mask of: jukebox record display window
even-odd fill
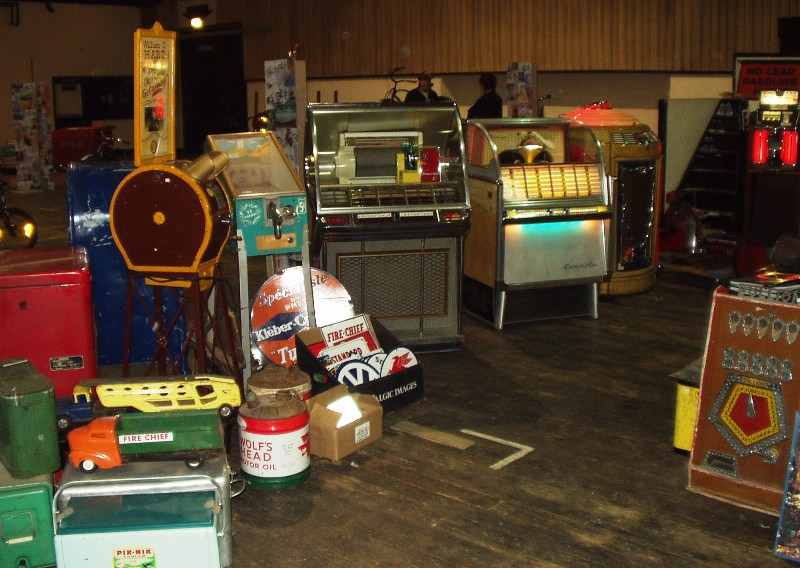
[[[798,331],[800,327],[800,306],[732,295],[725,288],[719,288],[714,295],[701,387],[699,415],[690,464],[689,488],[694,491],[750,508],[777,514],[781,498],[789,448],[790,419],[800,406],[800,389],[794,376]]]
[[[175,53],[176,33],[164,30],[157,21],[151,29],[137,29],[134,35],[134,161],[136,166],[175,160]]]

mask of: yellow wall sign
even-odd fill
[[[137,29],[134,33],[134,161],[136,166],[161,163],[175,159],[175,87],[176,33],[164,30],[160,23],[156,22],[151,29]]]

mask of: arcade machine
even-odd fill
[[[574,123],[590,128],[601,144],[608,174],[616,179],[611,197],[612,211],[609,235],[609,275],[600,285],[600,294],[621,295],[642,292],[654,287],[656,279],[656,245],[661,205],[660,192],[662,171],[662,147],[657,137],[648,126],[640,123],[635,117],[615,110],[605,101],[576,109],[563,116]]]
[[[238,247],[239,281],[242,351],[245,356],[243,376],[246,385],[251,373],[250,300],[248,263],[253,260],[266,259],[268,276],[287,266],[289,255],[300,253],[305,243],[308,214],[307,200],[303,184],[274,133],[265,131],[211,135],[207,136],[207,145],[210,149],[224,152],[230,160],[228,167],[223,170],[221,180],[228,193],[234,200]]]
[[[737,248],[737,273],[742,274],[751,274],[768,263],[768,251],[782,235],[789,234],[796,237],[800,228],[800,171],[798,167],[798,91],[761,91],[759,101],[759,107],[753,115],[750,140],[750,158],[745,178],[740,239]]]
[[[461,344],[461,301],[462,241],[469,225],[469,196],[465,185],[464,148],[460,119],[456,105],[394,106],[367,104],[310,104],[308,110],[305,161],[306,183],[314,209],[315,241],[321,268],[335,276],[351,294],[356,313],[365,312],[378,319],[404,342],[419,346],[450,347]]]
[[[783,496],[785,477],[791,442],[792,418],[800,407],[800,384],[793,378],[800,327],[800,307],[797,302],[797,285],[791,293],[784,287],[776,288],[764,283],[751,282],[728,288],[720,287],[714,292],[700,387],[700,402],[689,470],[689,490],[730,503],[777,515]]]
[[[606,224],[610,218],[608,178],[605,171],[601,146],[591,130],[571,124],[564,119],[518,119],[471,120],[467,123],[468,171],[472,209],[472,226],[464,247],[465,304],[470,310],[490,320],[499,331],[507,323],[579,315],[597,316],[598,285],[607,273]]]
[[[222,281],[217,272],[220,258],[229,240],[231,227],[231,203],[219,180],[220,174],[228,164],[228,157],[222,152],[213,151],[202,155],[192,162],[175,161],[137,167],[121,181],[114,193],[109,210],[109,221],[113,239],[128,268],[128,288],[126,330],[128,345],[123,362],[123,374],[127,373],[130,351],[132,307],[137,302],[137,281],[141,280],[154,291],[155,301],[152,330],[156,337],[156,351],[154,358],[160,375],[167,371],[167,357],[165,346],[173,331],[178,318],[166,319],[161,308],[166,289],[177,290],[176,298],[192,325],[182,350],[184,354],[194,341],[195,372],[205,372],[221,351],[212,344],[208,353],[203,347],[209,335],[218,346],[218,335],[227,335],[228,344],[220,349],[225,358],[223,371],[230,375],[239,375],[238,359],[232,338],[235,334],[227,310],[224,290],[218,286]],[[218,302],[216,315],[209,310],[208,303]],[[217,334],[212,330],[225,328],[224,332]],[[217,318],[209,323],[208,316]]]

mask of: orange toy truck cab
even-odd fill
[[[69,458],[72,465],[86,472],[94,471],[96,468],[107,469],[116,467],[122,464],[122,458],[117,439],[116,428],[117,416],[96,418],[88,424],[70,431],[68,435],[68,441],[70,449]]]

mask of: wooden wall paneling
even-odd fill
[[[245,67],[248,78],[261,77],[263,60],[284,56],[296,41],[301,42],[300,55],[307,60],[309,76],[320,77],[383,75],[396,66],[404,66],[410,75],[425,70],[436,73],[469,72],[504,70],[511,61],[528,60],[540,70],[707,72],[730,71],[735,52],[774,52],[778,50],[777,18],[800,14],[800,0],[508,0],[339,0],[298,0],[288,3],[275,0],[226,0],[217,2],[217,23],[242,22],[245,36]],[[175,7],[175,0],[166,0],[163,5]]]

